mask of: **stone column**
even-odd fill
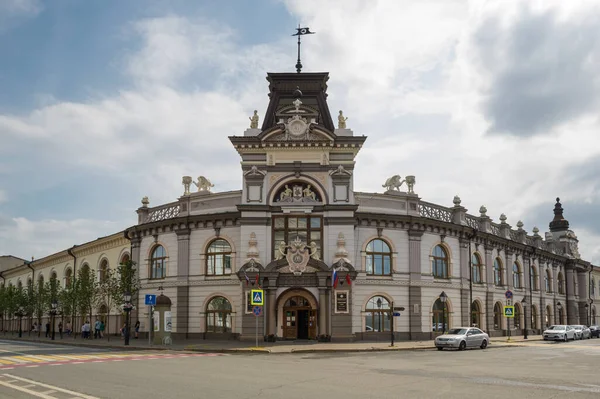
[[[551,288],[555,296],[558,292],[558,268],[556,264],[552,264],[551,266],[552,270],[552,274],[551,272],[552,277]],[[559,323],[555,323],[553,324],[557,324]]]
[[[514,289],[513,282],[513,271],[512,273],[513,265],[513,257],[514,251],[508,250],[509,249],[505,250],[505,263],[504,261],[505,269],[506,287],[509,289]]]
[[[319,288],[319,310],[318,315],[319,319],[318,332],[319,335],[323,335],[327,334],[327,307],[328,309],[327,302],[327,288]]]
[[[471,307],[469,285],[469,271],[471,254],[469,252],[469,240],[464,239],[460,239],[459,242],[460,247],[459,256],[460,279],[463,287],[467,287],[460,289],[460,298],[461,320],[461,325],[466,326],[470,326],[471,324],[470,317],[471,319],[470,311]]]
[[[176,288],[176,305],[175,312],[176,316],[173,321],[174,331],[179,335],[184,333],[186,338],[188,337],[189,327],[189,286],[187,285],[178,285]],[[178,247],[177,254],[177,260],[176,271],[177,279],[186,281],[189,274],[189,266],[190,250],[189,251],[190,229],[186,229],[176,230]]]
[[[578,316],[577,318],[578,312],[574,288],[574,282],[577,277],[577,272],[572,269],[565,269],[566,275],[566,285],[565,289],[566,297],[566,301],[567,323],[570,324],[578,324]]]
[[[494,291],[495,287],[494,278],[494,272],[492,254],[492,248],[485,248],[484,252],[486,269],[486,288],[487,286],[486,295],[485,311],[486,315],[486,331],[490,334],[494,330],[493,325],[494,327]]]
[[[409,300],[407,312],[409,319],[409,339],[414,339],[413,335],[419,336],[423,331],[421,316],[422,302],[421,286],[414,283],[421,280],[422,267],[421,262],[421,239],[424,232],[418,231],[409,231]]]
[[[267,291],[267,304],[266,308],[267,326],[267,335],[272,334],[277,334],[276,317],[276,311],[277,313],[276,304],[276,288],[268,288]]]

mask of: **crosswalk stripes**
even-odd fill
[[[215,353],[177,353],[161,352],[157,353],[135,352],[128,352],[126,353],[98,353],[79,355],[72,354],[66,355],[26,355],[0,356],[0,371],[4,369],[11,369],[15,367],[35,367],[43,365],[59,365],[72,364],[93,363],[130,360],[134,361],[191,357],[208,356],[223,356],[223,354]]]

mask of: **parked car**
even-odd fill
[[[543,332],[543,340],[566,341],[570,340],[568,339],[575,340],[575,331],[572,326],[562,325],[552,325]]]
[[[488,334],[477,328],[469,327],[460,327],[456,328],[451,328],[448,333],[436,337],[435,344],[438,350],[441,350],[445,348],[456,348],[460,350],[463,350],[467,348],[474,348],[478,347],[482,349],[487,348],[490,339]]]
[[[589,339],[591,336],[590,330],[585,326],[583,325],[574,325],[570,327],[573,327],[575,331],[575,338],[578,339]]]
[[[590,334],[591,338],[600,338],[600,326],[594,325],[592,326],[590,326]]]

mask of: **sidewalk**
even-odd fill
[[[259,342],[259,347],[255,347],[253,342],[231,340],[227,341],[187,340],[175,342],[171,345],[150,345],[147,339],[130,339],[130,346],[124,346],[124,341],[118,337],[111,337],[109,342],[107,338],[99,339],[86,339],[67,337],[60,339],[57,335],[55,341],[42,337],[24,335],[21,339],[15,334],[0,335],[0,340],[8,340],[63,345],[68,345],[102,349],[153,350],[163,350],[230,353],[269,353],[274,354],[297,353],[365,352],[384,351],[423,350],[435,349],[434,340],[418,341],[396,341],[392,348],[389,342],[376,342],[362,341],[343,343],[323,343],[315,341],[297,341]],[[509,342],[506,337],[491,337],[489,348],[520,346],[527,342],[543,340],[541,335],[531,336],[525,341],[522,336],[511,337]]]

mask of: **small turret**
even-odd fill
[[[549,226],[551,232],[561,232],[569,230],[569,222],[564,218],[563,214],[563,210],[562,206],[560,202],[560,198],[556,197],[556,203],[554,209],[554,219],[550,222]]]

